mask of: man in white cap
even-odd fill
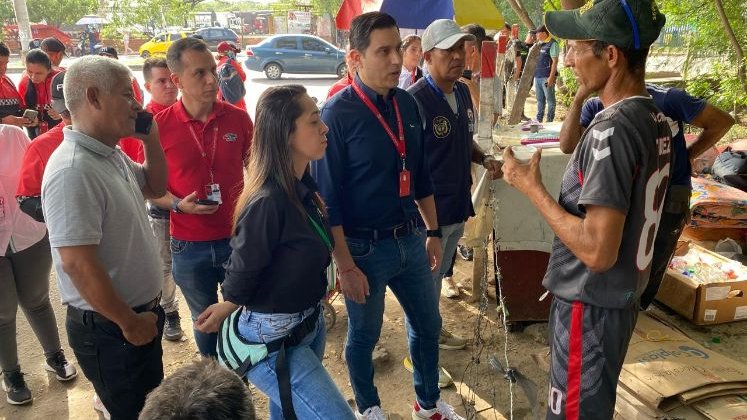
[[[473,35],[463,32],[454,20],[440,19],[430,24],[423,34],[422,43],[424,54],[430,73],[410,87],[407,91],[415,97],[424,119],[424,142],[434,187],[434,193],[439,225],[442,231],[441,247],[443,258],[439,270],[433,272],[437,294],[441,292],[443,279],[455,253],[457,244],[464,231],[464,222],[474,214],[471,198],[471,163],[482,164],[495,177],[501,176],[500,165],[492,156],[485,154],[473,140],[476,123],[476,116],[468,87],[459,80],[465,67],[466,50],[464,42],[476,40]],[[465,348],[466,340],[452,334],[442,327],[439,340],[439,348],[449,350]],[[457,297],[460,291],[452,284],[447,284],[444,293],[447,297]]]

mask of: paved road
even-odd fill
[[[247,79],[245,83],[247,92],[246,101],[250,116],[254,119],[256,104],[262,92],[271,86],[290,84],[300,84],[306,87],[310,96],[316,97],[320,100],[325,100],[329,87],[338,79],[332,75],[304,75],[284,74],[280,80],[273,81],[266,78],[264,73],[247,71]],[[133,73],[142,87],[144,84],[141,70],[133,70]],[[22,75],[21,73],[7,74],[17,86]],[[150,95],[144,91],[146,104],[150,99]]]

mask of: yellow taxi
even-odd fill
[[[188,32],[165,32],[157,35],[140,47],[138,52],[140,56],[146,59],[155,55],[165,55],[170,45],[175,41],[190,35]]]

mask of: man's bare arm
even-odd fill
[[[735,122],[734,118],[730,115],[722,110],[707,103],[703,110],[694,119],[691,124],[704,129],[693,143],[688,148],[689,159],[694,159],[713,146],[728,132]]]

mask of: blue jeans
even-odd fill
[[[547,85],[548,78],[534,78],[534,84],[537,101],[537,108],[538,108],[536,120],[542,123],[545,110],[545,105],[547,102],[547,122],[553,122],[554,118],[556,105],[555,86],[549,87]]]
[[[443,278],[451,271],[453,271],[454,258],[459,240],[463,236],[465,223],[463,222],[440,227],[442,231],[441,245],[442,255],[441,265],[438,271],[433,274],[436,285],[436,293],[440,294]]]
[[[351,238],[346,238],[347,245],[356,264],[367,277],[369,286],[369,294],[364,305],[345,299],[348,316],[348,331],[345,353],[350,378],[358,409],[361,413],[370,407],[381,404],[374,382],[374,370],[372,360],[373,349],[379,338],[383,320],[386,286],[391,289],[405,312],[410,355],[414,369],[414,386],[417,399],[422,407],[432,408],[441,395],[438,386],[438,341],[441,325],[438,303],[439,295],[433,285],[433,275],[430,270],[424,244],[424,230],[418,231],[402,238],[375,241]]]
[[[295,413],[299,419],[355,419],[352,410],[321,363],[324,353],[326,334],[323,316],[320,312],[315,332],[310,333],[299,345],[285,349],[290,373],[292,399]],[[316,308],[312,307],[303,312],[292,314],[277,313],[273,314],[253,312],[244,310],[239,318],[239,332],[247,341],[267,343],[287,335],[305,318],[311,315]],[[270,399],[270,420],[283,419],[275,365],[278,352],[274,352],[247,372],[246,378]]]
[[[172,238],[170,243],[172,258],[172,272],[175,282],[180,288],[190,310],[193,322],[210,305],[218,302],[217,289],[219,284],[223,282],[225,271],[223,265],[231,254],[229,239],[199,242],[185,241]],[[204,356],[216,357],[217,333],[207,334],[194,330],[195,339],[199,352]]]

